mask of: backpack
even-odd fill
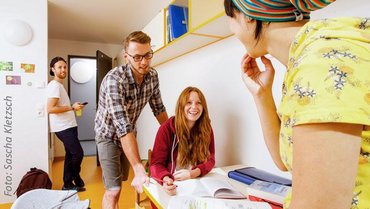
[[[52,185],[52,183],[48,175],[44,170],[38,169],[34,167],[35,168],[32,168],[23,176],[17,189],[15,192],[17,196],[18,197],[22,195],[22,194],[34,189],[41,189],[39,188],[46,189],[51,189]]]

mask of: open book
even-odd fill
[[[173,196],[170,200],[167,209],[271,209],[270,205],[264,202],[253,202],[245,199],[241,200],[241,199],[237,200],[233,199],[225,199],[203,198],[199,197],[179,196]]]
[[[183,181],[176,181],[173,183],[177,185],[177,196],[185,196],[206,197],[220,198],[229,199],[245,199],[246,197],[233,187],[228,181],[220,179],[209,177],[203,177],[199,179],[191,179]]]

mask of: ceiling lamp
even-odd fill
[[[90,67],[89,66],[86,62],[80,61],[78,61],[72,65],[70,74],[73,80],[78,83],[85,83],[89,81],[93,76],[94,72],[94,69]]]
[[[4,34],[5,39],[10,43],[16,46],[23,46],[28,44],[32,39],[33,34],[32,29],[29,24],[23,21],[19,20],[11,20],[6,23],[5,28],[3,28]]]

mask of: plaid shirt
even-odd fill
[[[151,108],[155,116],[166,111],[162,101],[159,86],[159,81],[157,72],[153,69],[146,75],[144,77],[143,83],[140,85],[136,84],[132,71],[128,65],[123,65],[110,70],[104,78],[100,87],[98,107],[95,119],[95,127],[96,139],[109,139],[116,140],[127,134],[136,130],[136,122],[145,105],[149,102]]]

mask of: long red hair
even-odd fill
[[[197,165],[206,161],[210,155],[209,147],[211,140],[211,127],[207,104],[205,98],[203,94],[198,88],[194,87],[188,87],[183,90],[179,97],[176,105],[175,116],[175,126],[178,142],[178,156],[177,158],[179,167],[187,167],[191,165]],[[203,111],[199,119],[195,122],[194,126],[190,129],[187,124],[187,120],[185,115],[184,108],[188,101],[191,92],[195,92],[197,93],[203,107]]]

